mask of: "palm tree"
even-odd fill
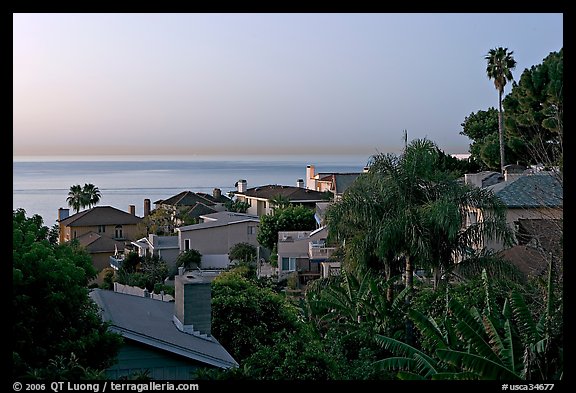
[[[499,117],[498,121],[499,129],[500,158],[501,164],[501,170],[503,174],[505,164],[504,151],[503,121],[502,106],[502,97],[506,83],[513,80],[513,76],[511,71],[515,68],[516,62],[513,57],[513,51],[508,51],[508,48],[498,47],[489,51],[485,58],[488,62],[486,71],[489,79],[493,79],[495,87],[498,91],[499,95]]]
[[[405,271],[405,284],[408,289],[412,286],[414,264],[444,270],[452,264],[456,255],[460,256],[466,253],[485,236],[506,241],[510,240],[510,233],[505,220],[505,209],[501,202],[489,192],[459,183],[450,173],[440,170],[438,149],[433,142],[425,139],[412,141],[402,155],[382,154],[373,156],[369,171],[358,178],[340,200],[327,208],[326,219],[330,235],[345,243],[345,251],[351,264],[373,266],[384,269],[387,280],[397,274],[402,266]],[[484,219],[462,231],[463,214],[470,207],[482,209]]]
[[[68,194],[67,201],[69,206],[74,209],[77,214],[82,206],[83,208],[83,192],[82,187],[78,184],[79,185],[75,185],[71,186]]]
[[[95,205],[99,202],[101,198],[101,194],[99,189],[93,184],[85,184],[82,189],[84,196],[85,201],[83,202],[85,203],[84,207],[86,207],[90,208]]]
[[[433,142],[424,139],[412,141],[400,156],[379,154],[373,157],[368,173],[361,175],[348,189],[341,200],[330,206],[326,213],[328,231],[344,244],[347,257],[355,264],[371,266],[384,270],[387,280],[404,269],[404,281],[407,292],[405,300],[409,309],[415,266],[445,272],[454,264],[456,256],[464,255],[484,237],[504,240],[506,244],[510,239],[510,231],[506,224],[504,207],[498,198],[489,193],[459,183],[453,175],[440,169],[439,150]],[[469,206],[483,211],[483,220],[462,232],[463,214]],[[407,336],[411,333],[411,320],[407,320]]]
[[[284,209],[290,206],[290,200],[287,196],[279,194],[278,194],[270,198],[270,204],[274,211]]]
[[[79,185],[80,184],[71,186],[68,195],[67,199],[68,205],[74,209],[77,214],[81,208],[82,208],[95,206],[100,200],[101,194],[98,188],[92,184],[85,183],[83,187]]]

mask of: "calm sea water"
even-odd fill
[[[56,223],[58,207],[68,208],[66,200],[70,186],[78,184],[92,183],[100,189],[102,196],[99,206],[109,205],[128,212],[129,205],[135,205],[137,216],[142,216],[144,199],[151,199],[153,209],[155,200],[168,198],[182,191],[190,191],[211,193],[214,188],[220,188],[224,194],[235,189],[235,183],[240,179],[246,179],[248,188],[269,184],[295,185],[298,178],[305,178],[307,165],[314,165],[317,172],[361,172],[369,160],[369,156],[343,155],[337,156],[233,156],[161,157],[131,157],[120,159],[113,157],[13,157],[13,209],[24,208],[28,217],[37,214],[43,217],[45,225],[50,226]]]

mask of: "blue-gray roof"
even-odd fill
[[[563,186],[556,174],[545,172],[538,172],[538,173],[523,175],[514,180],[502,182],[485,188],[490,190],[501,199],[504,204],[509,208],[561,207],[563,206]]]
[[[127,339],[133,340],[153,347],[210,365],[225,369],[238,366],[238,364],[220,343],[212,336],[210,340],[180,331],[173,322],[175,303],[167,302],[106,290],[94,289],[90,291],[90,296],[101,309],[103,321],[111,321],[110,330],[121,334]]]

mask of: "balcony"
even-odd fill
[[[120,266],[121,267],[124,260],[124,256],[122,255],[120,255],[116,257],[114,256],[110,256],[109,259],[110,267],[111,267],[116,270],[119,270]]]
[[[309,248],[308,253],[310,260],[326,260],[336,251],[336,247],[327,247],[324,241],[314,241],[309,243]]]

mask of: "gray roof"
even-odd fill
[[[199,216],[204,219],[204,222],[202,223],[190,225],[177,228],[177,230],[182,231],[195,230],[229,225],[242,222],[250,221],[254,222],[259,223],[259,218],[258,216],[242,213],[225,211]]]
[[[248,197],[266,199],[271,199],[277,196],[287,197],[290,202],[317,202],[326,200],[326,195],[325,193],[300,187],[281,185],[265,185],[248,189],[244,193],[236,192],[237,195],[244,195]]]
[[[124,241],[118,241],[109,237],[101,235],[95,232],[91,231],[76,238],[81,246],[85,247],[88,252],[92,254],[99,253],[113,253],[117,249],[124,249]]]
[[[558,207],[563,207],[563,187],[561,183],[555,175],[548,172],[539,172],[537,173],[524,175],[510,181],[501,182],[485,188],[490,190],[501,199],[504,204],[510,208]]]
[[[92,300],[100,307],[103,320],[111,323],[109,330],[122,334],[125,339],[133,340],[140,343],[210,365],[226,369],[239,365],[220,343],[213,337],[209,339],[204,338],[180,331],[173,322],[175,303],[163,301],[106,290],[94,289],[89,293]]]
[[[157,240],[157,244],[153,246],[157,249],[164,249],[179,248],[178,236],[159,236],[154,239]]]
[[[161,236],[155,235],[153,238],[153,243],[150,239],[150,237],[145,237],[131,243],[143,248],[147,248],[151,246],[156,249],[170,249],[179,248],[178,236]]]
[[[319,181],[332,183],[332,188],[337,195],[342,195],[346,190],[362,173],[358,172],[352,173],[319,173],[318,175]]]
[[[60,221],[63,225],[71,227],[105,225],[121,225],[138,224],[142,219],[142,218],[110,206],[97,206],[90,209],[79,212]]]
[[[192,218],[197,218],[207,214],[214,213],[218,211],[210,207],[200,202],[197,202],[186,214],[186,215]]]
[[[321,225],[323,223],[326,211],[326,210],[331,203],[332,202],[317,202],[316,205],[315,213],[314,217],[315,217],[317,223]]]
[[[190,191],[183,191],[167,199],[163,200],[161,199],[154,202],[154,204],[159,205],[187,206],[193,206],[199,202],[203,203],[209,206],[214,204],[212,201],[197,193]]]

